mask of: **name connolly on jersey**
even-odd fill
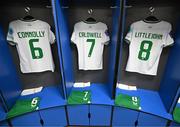
[[[45,35],[45,31],[33,31],[31,32],[19,32],[17,33],[19,38],[24,38],[37,37],[44,37]]]
[[[135,35],[136,38],[142,38],[151,39],[155,39],[162,40],[163,36],[162,34],[158,34],[148,33],[140,32],[136,32]]]
[[[93,32],[95,33],[85,32],[79,32],[79,37],[83,37],[92,38],[102,38],[101,33]]]

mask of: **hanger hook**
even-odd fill
[[[150,7],[149,10],[151,14],[153,14],[155,10],[155,8],[154,7]]]
[[[31,9],[30,7],[25,7],[24,9],[27,14],[29,14]]]
[[[92,15],[93,11],[93,9],[89,9],[88,12],[88,14]]]

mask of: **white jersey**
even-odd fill
[[[108,34],[107,32],[108,28],[107,28],[106,24],[102,23],[103,22],[93,23],[86,23],[82,21],[75,24],[73,33],[71,39],[72,42],[77,45],[79,60],[79,69],[82,70],[99,70],[103,68],[103,51],[105,43],[107,45],[110,39]]]
[[[10,23],[8,32],[7,39],[11,45],[16,45],[18,53],[20,60],[20,65],[21,71],[22,73],[26,73],[41,72],[51,70],[49,71],[54,71],[54,65],[50,44],[53,44],[55,41],[55,37],[51,30],[50,29],[50,25],[45,22],[39,20],[29,21],[15,20]]]
[[[148,75],[157,75],[157,70],[161,53],[164,46],[165,47],[173,44],[174,42],[170,35],[170,34],[172,27],[170,23],[163,21],[162,21],[155,23],[146,23],[146,22],[142,20],[134,23],[131,25],[130,30],[125,38],[129,44],[129,55],[128,62],[126,67],[126,71],[133,72],[135,72]]]

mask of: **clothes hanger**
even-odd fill
[[[97,22],[96,19],[95,19],[92,17],[93,9],[89,9],[88,12],[89,16],[85,21],[85,22],[90,23],[96,23]]]
[[[21,19],[24,21],[32,21],[37,20],[32,16],[30,14],[30,9],[31,11],[30,7],[27,7],[25,8],[26,16]]]
[[[153,14],[155,10],[155,8],[154,7],[150,7],[149,9],[150,13],[150,15],[143,20],[146,22],[152,22],[150,23],[155,22],[159,22],[160,21],[157,17],[156,18]]]

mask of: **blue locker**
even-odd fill
[[[138,118],[138,116],[139,112],[137,111],[124,108],[120,107],[114,107],[113,116],[112,125],[115,126],[123,126],[121,127],[128,126],[135,126],[135,123]]]
[[[180,122],[179,124],[175,122],[171,122],[170,127],[180,127]]]
[[[178,58],[176,57],[180,55],[180,21],[178,25],[177,24],[177,29],[175,37],[175,42],[169,54],[168,61],[166,65],[166,70],[165,68],[164,74],[160,87],[159,93],[161,97],[165,107],[169,113],[171,113],[173,109],[174,105],[174,100],[175,102],[177,98],[175,97],[178,95],[178,91],[180,79],[180,74],[179,76],[180,69],[179,65],[180,63],[180,59],[176,59]],[[171,85],[172,84],[174,85]]]
[[[89,112],[89,105],[70,105],[72,106],[67,106],[68,115],[69,121],[69,125],[89,125],[89,120],[88,116]]]
[[[2,30],[0,26],[0,28],[0,61],[0,71],[1,69],[0,78],[0,84],[1,82],[0,88],[0,92],[2,93],[1,97],[2,96],[6,104],[6,105],[9,109],[13,106],[16,101],[16,100],[19,96],[21,92],[21,86],[20,81],[17,74],[15,66],[13,62],[12,57],[8,48],[7,42],[4,35]]]
[[[44,122],[44,126],[65,126],[67,125],[67,121],[66,116],[65,107],[63,106],[61,107],[55,107],[43,110],[40,111],[41,118],[42,118]]]
[[[151,127],[152,126],[165,127],[168,121],[169,120],[153,115],[140,112],[138,120],[138,126],[141,127],[147,126]]]
[[[90,121],[90,125],[93,126],[97,125],[98,126],[110,126],[111,118],[112,106],[100,105],[90,105],[90,115],[91,113]]]
[[[31,112],[33,113],[28,113],[24,115],[16,117],[12,119],[11,118],[11,122],[13,126],[13,127],[17,127],[21,126],[25,127],[29,126],[33,127],[37,126],[35,127],[41,127],[40,119],[39,114],[38,112]]]
[[[0,127],[9,127],[8,123],[6,122],[8,121],[1,121],[0,123]]]

